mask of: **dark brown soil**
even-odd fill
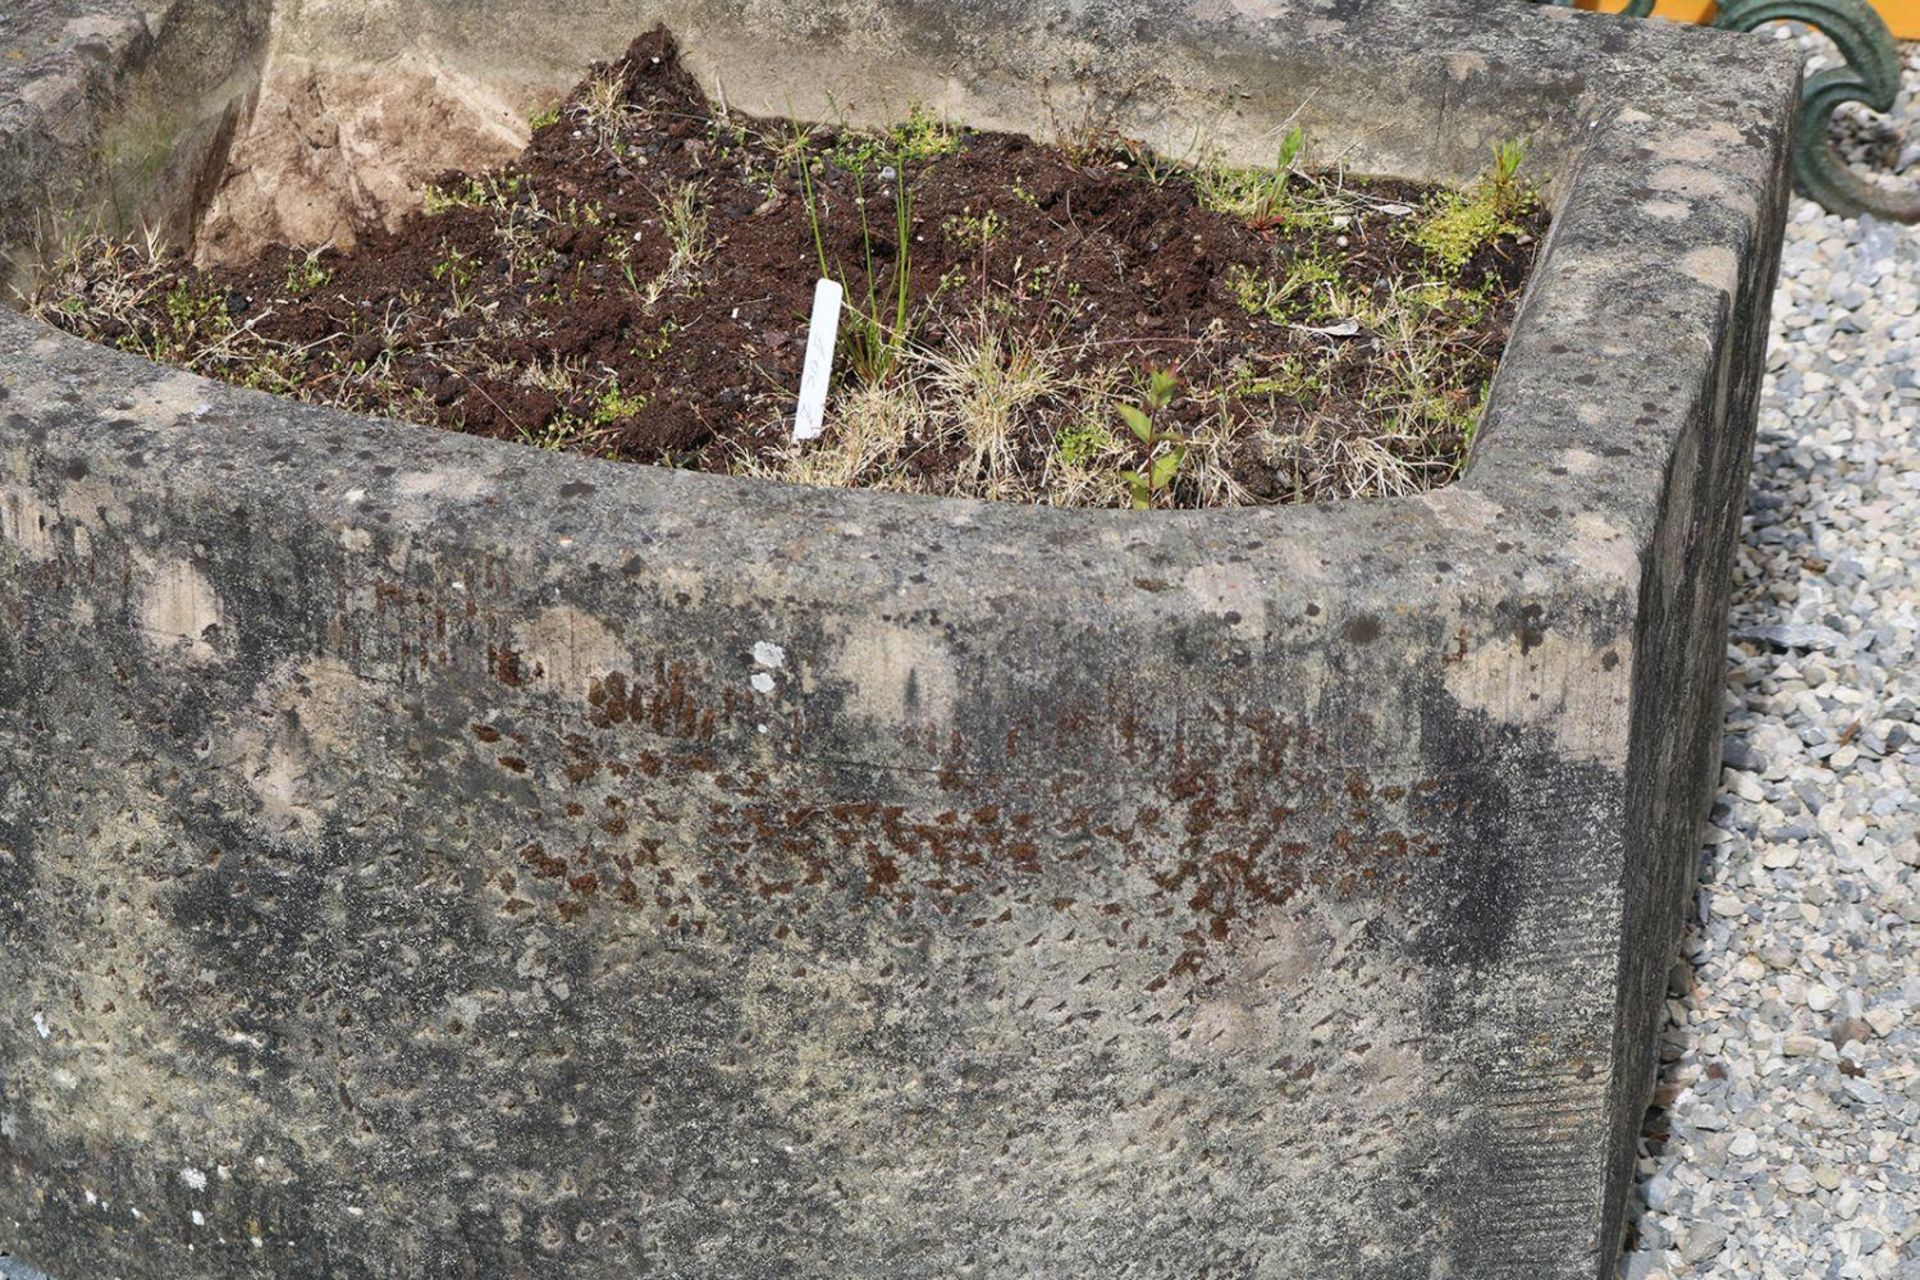
[[[1443,484],[1456,473],[1546,217],[1531,201],[1451,271],[1411,233],[1459,195],[1404,182],[1294,174],[1282,212],[1251,220],[1221,211],[1193,174],[1107,136],[1061,147],[1003,134],[947,132],[923,117],[888,136],[718,118],[658,30],[583,85],[512,166],[488,175],[446,174],[424,211],[394,233],[372,232],[351,255],[278,249],[243,267],[200,271],[123,248],[114,266],[133,301],[117,312],[101,292],[104,260],[74,275],[42,314],[79,332],[247,385],[458,430],[635,461],[718,471],[792,472],[791,424],[819,261],[810,208],[821,213],[825,255],[858,306],[872,294],[891,318],[898,174],[911,194],[910,332],[889,378],[913,379],[917,360],[973,353],[988,330],[1004,335],[1000,359],[1044,350],[1049,374],[1020,405],[1000,468],[1027,478],[986,495],[1053,501],[1044,478],[1075,423],[1111,421],[1113,430],[1079,452],[1117,477],[1089,500],[1124,506],[1130,492],[1117,476],[1168,448],[1135,440],[1106,400],[1141,405],[1149,370],[1175,370],[1179,392],[1153,418],[1158,432],[1212,443],[1152,499],[1156,505],[1293,501],[1369,490],[1340,469],[1365,440],[1402,468],[1379,491]],[[873,482],[937,492],[985,492],[968,430],[926,428]],[[1421,308],[1419,385],[1405,390],[1408,332],[1382,332],[1389,301],[1423,290],[1435,300]],[[1327,269],[1288,297],[1255,306],[1255,283],[1291,281],[1313,262]],[[844,326],[838,385],[857,383],[857,355]],[[833,413],[818,449],[836,448]]]

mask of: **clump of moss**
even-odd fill
[[[921,104],[910,106],[908,119],[886,131],[872,132],[844,128],[827,157],[841,168],[864,175],[878,172],[888,165],[923,165],[958,151],[963,143],[962,132]]]
[[[1282,278],[1243,264],[1236,264],[1228,268],[1225,281],[1236,302],[1248,315],[1278,323],[1309,321],[1320,317],[1326,309],[1328,287],[1341,279],[1341,264],[1331,257],[1316,254],[1294,260]]]
[[[1524,232],[1518,221],[1537,208],[1538,196],[1531,186],[1517,176],[1525,151],[1523,142],[1511,141],[1495,146],[1493,163],[1468,191],[1446,191],[1435,199],[1424,218],[1414,225],[1409,237],[1427,256],[1451,275],[1460,272],[1482,248],[1503,235],[1517,235]]]

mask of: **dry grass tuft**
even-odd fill
[[[699,186],[691,181],[676,185],[672,197],[660,200],[661,221],[671,244],[669,261],[659,274],[646,283],[641,292],[644,305],[650,310],[664,297],[693,288],[700,269],[717,248],[709,236],[709,214],[704,206]]]
[[[608,67],[597,72],[582,85],[565,109],[565,113],[582,133],[594,139],[597,145],[618,157],[626,155],[627,145],[625,137],[630,129],[644,122],[644,115],[630,102],[627,82],[618,67]]]
[[[958,487],[961,493],[991,499],[1023,497],[1028,484],[1021,478],[1017,442],[1031,433],[1044,437],[1044,409],[1059,402],[1064,392],[1059,355],[1045,347],[1013,338],[982,317],[975,317],[949,344],[947,351],[918,353],[913,361],[926,383],[939,422],[963,442],[967,454]]]
[[[1140,371],[1120,360],[1088,360],[1091,348],[1060,348],[1041,334],[1014,335],[981,311],[951,329],[940,351],[908,347],[894,376],[877,383],[851,380],[829,402],[828,431],[816,442],[790,442],[773,462],[743,459],[739,472],[811,485],[925,491],[927,486],[910,465],[923,449],[958,458],[958,479],[939,491],[984,499],[1077,507],[1125,507],[1130,496],[1123,474],[1140,463],[1138,447],[1121,422],[1119,406],[1139,398]],[[1240,429],[1223,410],[1209,415],[1190,437],[1180,480],[1185,496],[1211,503],[1243,503],[1251,498],[1228,467]]]

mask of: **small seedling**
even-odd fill
[[[981,252],[1004,232],[1006,223],[995,211],[990,210],[983,214],[964,213],[950,216],[942,223],[942,232],[946,239],[964,249],[975,252]]]
[[[1202,164],[1194,172],[1194,183],[1203,206],[1233,216],[1260,230],[1293,221],[1296,203],[1289,185],[1306,151],[1306,136],[1300,127],[1290,128],[1281,138],[1274,166],[1269,170],[1235,169],[1215,163]]]
[[[695,284],[699,269],[712,254],[714,247],[708,236],[709,215],[703,203],[700,188],[693,182],[684,182],[677,186],[671,198],[661,198],[659,204],[662,222],[671,244],[670,260],[658,275],[637,289],[631,262],[622,265],[630,287],[640,294],[645,307],[650,311],[666,294],[688,290]]]
[[[1239,307],[1248,314],[1278,323],[1300,322],[1325,317],[1331,287],[1341,279],[1341,265],[1329,256],[1315,255],[1294,258],[1283,278],[1276,279],[1271,275],[1246,264],[1233,264],[1225,274],[1225,282]]]
[[[170,325],[169,342],[173,349],[190,359],[197,345],[205,343],[231,328],[223,298],[216,293],[201,291],[189,277],[182,276],[167,295],[165,306]]]
[[[921,165],[957,151],[964,141],[960,132],[922,106],[915,103],[910,109],[908,119],[883,133],[863,132],[842,127],[828,158],[839,167],[855,174],[875,172],[889,165],[900,168],[904,162]]]
[[[1114,446],[1114,438],[1106,428],[1097,422],[1087,421],[1076,425],[1065,431],[1056,440],[1055,451],[1061,461],[1071,466],[1084,467]]]
[[[1524,200],[1517,181],[1517,173],[1525,158],[1526,146],[1524,140],[1515,139],[1498,142],[1494,148],[1494,162],[1488,176],[1500,204],[1511,212],[1517,211],[1516,205],[1530,204],[1530,192]]]
[[[1149,463],[1143,470],[1123,472],[1121,478],[1127,484],[1134,509],[1147,510],[1163,497],[1170,497],[1172,485],[1187,455],[1188,441],[1177,433],[1159,430],[1154,420],[1172,404],[1178,384],[1178,377],[1171,369],[1153,369],[1141,405],[1117,403],[1115,409],[1130,432],[1148,453]],[[1168,450],[1163,453],[1155,453],[1164,446]]]
[[[464,315],[476,302],[472,287],[479,271],[478,263],[468,255],[443,243],[446,256],[436,262],[430,270],[431,277],[448,285],[450,300],[450,313],[455,316]]]
[[[605,427],[640,413],[649,403],[644,395],[622,393],[617,376],[599,395],[595,401],[591,417],[593,423],[598,426]]]
[[[285,281],[287,290],[295,297],[303,296],[325,285],[331,278],[332,272],[319,265],[319,258],[327,247],[323,246],[312,250],[301,256],[290,256]]]
[[[910,108],[908,120],[890,131],[894,162],[904,160],[920,164],[951,153],[961,147],[962,139],[958,131],[922,106],[916,104]]]

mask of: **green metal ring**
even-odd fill
[[[1721,0],[1713,26],[1747,33],[1771,22],[1797,22],[1813,27],[1835,43],[1846,66],[1814,73],[1805,82],[1792,161],[1794,177],[1801,191],[1831,213],[1852,217],[1865,213],[1904,223],[1920,222],[1920,192],[1889,192],[1863,180],[1836,154],[1831,141],[1831,116],[1844,103],[1857,102],[1878,113],[1891,109],[1901,87],[1901,60],[1889,28],[1866,0]],[[1631,0],[1620,13],[1643,18],[1651,13],[1655,0]],[[1571,7],[1573,0],[1535,0],[1560,7]]]
[[[1800,190],[1830,212],[1851,217],[1865,213],[1906,223],[1920,222],[1920,192],[1891,192],[1866,182],[1842,161],[1831,144],[1830,128],[1833,112],[1844,103],[1857,102],[1878,113],[1891,109],[1901,87],[1901,64],[1897,48],[1883,18],[1864,0],[1723,0],[1713,25],[1745,32],[1774,21],[1801,22],[1816,28],[1834,42],[1847,65],[1815,73],[1806,80],[1793,156],[1794,175]]]

